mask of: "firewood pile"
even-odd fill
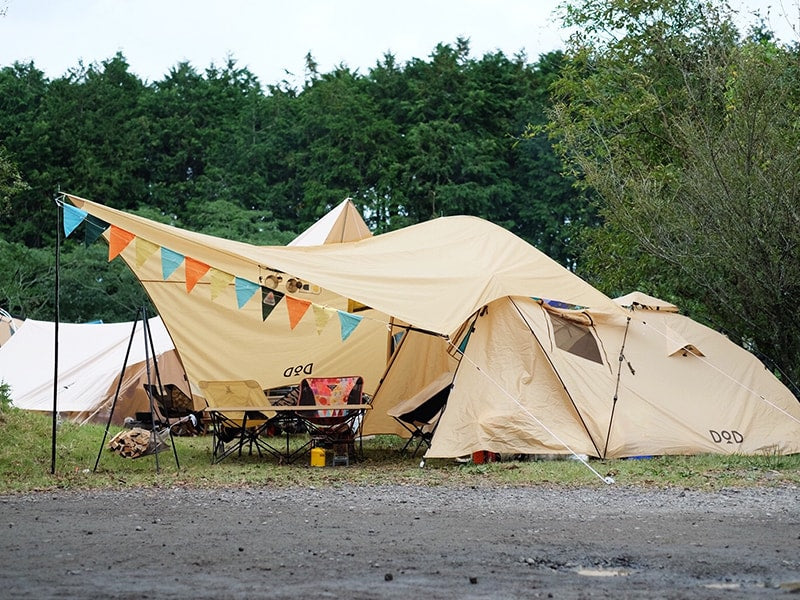
[[[108,442],[107,446],[108,450],[116,453],[125,458],[137,458],[155,453],[157,447],[159,452],[168,447],[168,445],[156,432],[155,436],[150,430],[135,427],[129,430],[125,430],[118,433]]]

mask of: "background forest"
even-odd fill
[[[428,56],[399,65],[391,53],[380,57],[366,74],[343,67],[321,74],[310,54],[300,90],[284,82],[262,82],[234,59],[202,70],[179,62],[160,80],[147,83],[132,72],[122,53],[49,80],[33,62],[0,67],[0,306],[16,316],[52,320],[55,302],[56,193],[61,190],[183,228],[263,245],[285,244],[346,197],[352,198],[375,234],[445,215],[474,214],[511,230],[612,297],[637,289],[677,303],[684,312],[721,330],[761,356],[789,382],[800,376],[800,322],[793,309],[798,296],[800,223],[800,53],[797,44],[779,43],[761,22],[740,33],[725,2],[698,0],[581,0],[564,4],[562,18],[575,32],[566,50],[530,58],[495,53],[473,58],[467,38],[437,45]],[[102,243],[85,248],[68,238],[61,247],[60,314],[64,321],[127,321],[146,300],[138,283],[119,260],[108,264]]]

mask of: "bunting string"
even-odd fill
[[[86,211],[64,202],[63,197],[59,203],[63,210],[64,233],[67,238],[83,223],[84,227],[84,244],[88,246],[98,239],[102,234],[108,232],[109,251],[107,260],[112,261],[134,242],[136,266],[141,267],[151,257],[160,251],[161,272],[163,281],[170,279],[180,267],[184,267],[186,293],[191,293],[199,282],[208,274],[211,300],[216,300],[225,288],[233,285],[238,309],[242,309],[257,293],[261,291],[261,311],[262,321],[266,321],[276,307],[284,300],[288,315],[290,330],[294,329],[312,307],[317,334],[321,334],[335,313],[339,320],[341,340],[346,341],[364,319],[380,323],[388,327],[392,325],[384,320],[362,315],[356,315],[348,312],[284,294],[277,290],[224,271],[141,237],[91,215]]]

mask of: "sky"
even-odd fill
[[[365,0],[0,0],[0,55],[0,67],[31,61],[50,78],[60,77],[80,64],[99,63],[122,51],[133,73],[149,82],[160,80],[178,63],[186,60],[200,72],[212,65],[224,66],[230,56],[256,76],[264,86],[285,80],[297,86],[303,82],[306,53],[311,53],[321,73],[330,72],[341,63],[364,74],[389,51],[402,64],[414,58],[427,59],[438,43],[453,44],[459,36],[469,38],[473,58],[499,50],[510,57],[523,51],[532,63],[542,54],[564,47],[565,35],[553,13],[560,0]],[[732,4],[746,15],[759,8],[781,39],[797,40],[798,0],[732,0]]]

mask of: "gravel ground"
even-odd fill
[[[675,490],[656,491],[613,486],[581,489],[393,486],[284,489],[152,489],[127,491],[35,493],[0,497],[0,598],[81,598],[127,599],[140,598],[387,598],[391,599],[488,598],[753,598],[800,597],[800,490],[796,487],[729,490],[711,493]]]

